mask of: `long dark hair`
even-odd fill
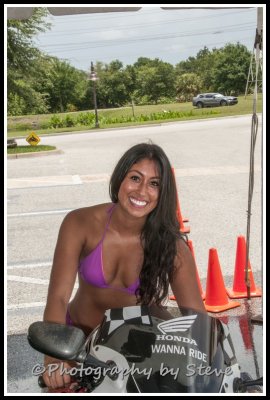
[[[179,224],[176,213],[177,205],[177,192],[175,180],[170,162],[162,148],[155,144],[151,143],[142,143],[134,146],[127,150],[118,162],[112,174],[110,181],[109,191],[112,202],[118,203],[118,193],[122,182],[133,164],[143,159],[155,160],[158,169],[160,178],[159,197],[157,206],[147,217],[141,233],[141,240],[144,252],[144,260],[140,275],[140,286],[136,294],[140,297],[139,301],[143,304],[157,303],[159,306],[168,294],[169,283],[173,276],[175,258],[177,250],[177,241],[181,236]]]

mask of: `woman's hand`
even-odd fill
[[[69,385],[72,381],[70,374],[64,372],[65,370],[69,370],[77,365],[73,362],[62,361],[49,356],[45,356],[44,361],[44,366],[46,367],[46,371],[43,374],[43,379],[47,387],[51,389],[55,389]]]

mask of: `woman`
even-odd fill
[[[87,334],[101,322],[106,309],[142,304],[159,306],[167,298],[169,285],[170,285],[179,306],[185,306],[205,312],[196,277],[196,267],[191,253],[180,232],[176,214],[177,202],[177,191],[171,165],[164,151],[158,145],[142,143],[132,147],[122,156],[115,168],[110,181],[110,197],[113,202],[74,210],[65,217],[60,229],[54,257],[46,306],[43,320],[70,324],[80,327]],[[57,371],[50,376],[45,372],[43,376],[46,384],[52,388],[60,387],[71,382],[68,374],[61,376]],[[73,299],[69,303],[77,273],[79,278],[79,287]],[[45,365],[56,362],[56,360],[45,356]]]

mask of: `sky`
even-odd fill
[[[257,22],[257,5],[218,5],[212,4],[203,8],[193,8],[189,5],[180,9],[173,9],[178,5],[172,5],[170,10],[165,10],[160,7],[169,7],[163,4],[157,5],[137,5],[141,7],[140,11],[127,12],[94,13],[88,14],[57,16],[49,15],[48,20],[52,25],[51,30],[34,37],[34,43],[39,49],[48,54],[68,62],[73,66],[84,71],[89,71],[91,62],[95,63],[99,61],[107,64],[116,59],[121,61],[124,66],[134,64],[139,57],[157,58],[174,65],[195,55],[206,46],[210,50],[223,47],[228,43],[235,43],[239,42],[247,47],[249,51],[253,51]],[[138,6],[133,4],[123,6]]]

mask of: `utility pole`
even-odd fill
[[[98,78],[96,73],[94,70],[94,66],[92,61],[91,64],[91,72],[89,78],[92,82],[93,80],[93,96],[95,112],[95,128],[99,128],[98,114],[97,107],[96,87],[96,81],[100,78]]]
[[[262,50],[263,46],[262,27],[263,19],[263,9],[259,7],[257,11],[257,26],[256,31],[255,40],[251,57],[248,75],[245,92],[245,99],[250,88],[253,88],[253,93],[258,91],[259,88],[262,88],[262,73],[263,75],[262,66],[262,60],[263,54]]]
[[[257,60],[256,62],[255,49],[254,47],[253,50],[251,57],[248,75],[245,92],[245,98],[249,91],[249,89],[254,89],[255,83],[256,81],[257,83],[257,89],[261,88],[262,86],[262,50],[261,52],[260,50],[258,62]]]

